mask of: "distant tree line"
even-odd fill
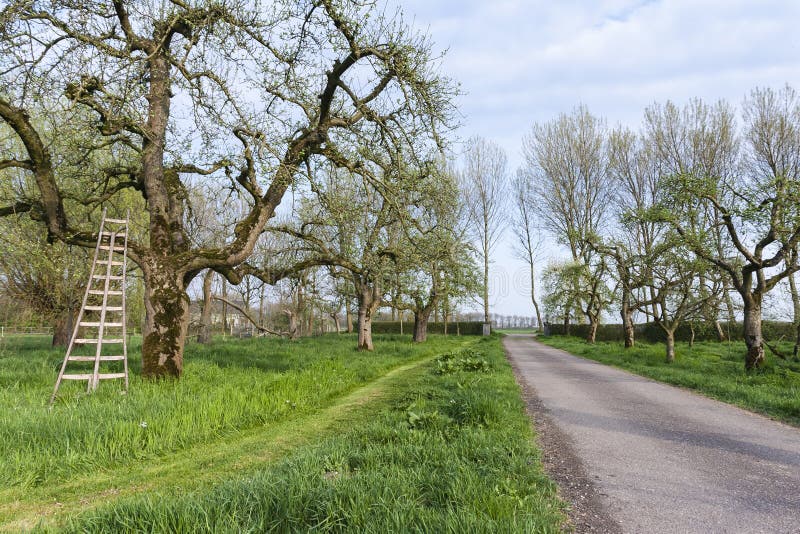
[[[635,345],[634,318],[654,323],[665,333],[667,360],[673,361],[675,332],[684,323],[701,321],[714,327],[720,340],[726,336],[721,323],[733,324],[741,316],[742,336],[746,344],[745,367],[750,370],[763,364],[765,357],[761,315],[770,296],[792,301],[796,358],[800,344],[800,300],[796,279],[800,238],[800,101],[795,90],[788,86],[781,89],[754,89],[737,109],[723,101],[710,104],[695,98],[682,107],[670,102],[647,107],[639,130],[608,126],[605,120],[591,114],[585,106],[534,126],[524,140],[525,163],[517,176],[518,216],[523,222],[531,213],[536,225],[569,251],[568,259],[552,262],[543,269],[544,307],[549,321],[561,323],[567,333],[574,322],[588,323],[587,340],[593,342],[603,314],[614,311],[621,318],[626,348]]]

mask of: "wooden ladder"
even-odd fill
[[[75,327],[50,400],[50,406],[54,402],[62,380],[87,380],[87,393],[96,390],[101,379],[124,379],[124,393],[128,388],[127,337],[126,324],[126,286],[127,246],[129,209],[124,220],[107,218],[105,207],[102,216],[94,256],[81,308],[76,321]],[[94,362],[93,373],[66,373],[69,362]],[[100,373],[100,363],[106,361],[123,361],[123,372]],[[76,345],[92,345],[96,345],[95,356],[82,356],[71,354]],[[121,354],[107,355],[102,354],[103,345],[121,346]],[[79,337],[79,332],[83,332],[83,337]]]

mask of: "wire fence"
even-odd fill
[[[13,335],[32,335],[53,336],[53,328],[44,326],[32,326],[28,327],[18,326],[6,326],[0,325],[0,338]]]

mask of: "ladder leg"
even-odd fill
[[[106,207],[102,211],[100,227],[95,250],[87,284],[79,313],[77,317],[70,342],[57,379],[49,404],[52,407],[62,380],[74,346],[74,341],[78,335],[80,324],[83,318],[87,303],[90,289],[97,262],[105,224],[106,212]]]
[[[122,296],[121,302],[122,312],[123,365],[124,367],[124,391],[126,395],[129,387],[128,356],[127,349],[128,336],[127,338],[127,291],[126,287],[127,253],[127,244],[129,229],[130,209],[127,209],[124,230],[125,234],[123,248],[122,270],[121,274],[122,278],[121,286]]]
[[[99,384],[99,368],[104,334],[108,300],[108,296],[114,252],[116,233],[112,231],[109,240],[109,248],[108,252],[103,294],[98,330],[98,338],[94,366],[94,371],[87,390],[89,392],[96,390]]]

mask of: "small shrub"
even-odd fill
[[[489,363],[485,358],[485,353],[471,349],[464,349],[456,353],[446,353],[436,359],[436,368],[435,373],[441,375],[452,374],[460,371],[469,372],[488,372],[492,369]]]

